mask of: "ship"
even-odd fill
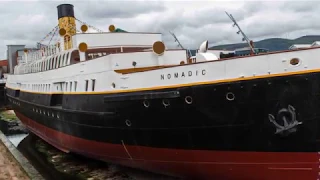
[[[219,58],[208,50],[208,41],[204,40],[195,56],[190,59],[186,49],[170,49],[162,42],[162,33],[129,32],[113,25],[109,26],[109,32],[89,33],[87,24],[81,25],[81,32],[77,32],[73,4],[60,4],[57,8],[58,14],[59,42],[33,51],[26,50],[13,73],[8,75],[6,86],[8,99],[16,115],[31,132],[62,151],[78,154],[103,161],[187,179],[291,179],[319,179],[320,169],[320,60],[320,47],[274,52],[270,52],[225,58]]]

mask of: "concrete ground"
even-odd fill
[[[0,180],[28,180],[30,179],[27,175],[21,168],[21,167],[18,163],[10,153],[7,149],[5,145],[0,141]]]

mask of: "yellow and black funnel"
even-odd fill
[[[72,36],[76,34],[76,26],[74,14],[74,6],[70,4],[62,4],[58,6],[57,5],[58,12],[59,30],[59,34],[64,37],[64,49],[66,50],[72,48]]]

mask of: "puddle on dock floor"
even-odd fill
[[[16,147],[18,147],[19,143],[25,138],[29,135],[27,134],[14,134],[16,135],[11,135],[7,136],[8,140]]]

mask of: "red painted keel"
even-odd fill
[[[185,177],[193,179],[242,179],[273,180],[277,179],[282,180],[286,179],[295,180],[309,179],[315,180],[319,178],[320,168],[320,153],[315,152],[311,153],[265,152],[240,152],[193,150],[170,149],[160,148],[154,148],[139,146],[134,146],[126,145],[124,141],[122,145],[104,143],[82,139],[59,132],[37,123],[21,114],[16,112],[18,117],[32,132],[54,146],[64,151],[70,151],[105,161],[111,162],[124,165],[160,173]]]

